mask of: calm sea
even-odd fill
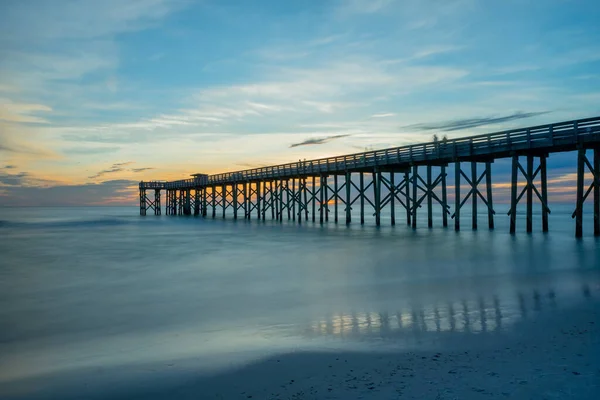
[[[160,216],[139,217],[137,208],[0,208],[0,396],[35,397],[56,382],[70,383],[82,371],[92,371],[102,380],[116,370],[123,379],[148,377],[141,372],[184,373],[176,368],[180,359],[196,359],[196,367],[210,370],[226,369],[275,352],[347,348],[359,349],[436,347],[443,332],[459,332],[482,336],[509,329],[517,321],[600,296],[600,241],[592,236],[592,215],[585,213],[585,239],[575,240],[571,206],[553,206],[549,234],[542,234],[539,213],[535,217],[533,235],[524,234],[524,215],[519,215],[519,234],[509,236],[506,206],[500,205],[494,232],[487,229],[487,215],[481,214],[478,231],[471,231],[469,214],[464,213],[461,232],[443,228],[438,214],[431,230],[422,219],[416,232],[407,226],[399,209],[397,226],[391,227],[385,214],[381,228],[376,228],[370,215],[365,225],[302,223],[186,217]]]

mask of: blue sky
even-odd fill
[[[469,118],[477,125],[465,130],[441,132],[450,138],[518,126],[600,115],[600,6],[597,1],[357,0],[314,1],[154,0],[106,1],[42,0],[4,0],[0,5],[0,204],[13,204],[48,188],[70,186],[69,199],[83,204],[135,202],[135,181],[178,178],[194,172],[216,172],[426,141],[437,131],[420,129],[425,124],[442,127]],[[310,140],[340,136],[318,145],[290,146]]]

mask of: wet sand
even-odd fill
[[[334,351],[309,352],[301,351],[272,356],[241,366],[232,367],[214,375],[204,374],[195,369],[199,360],[174,360],[166,365],[132,366],[112,371],[75,371],[69,378],[47,377],[37,381],[13,383],[2,390],[5,399],[47,399],[51,398],[74,399],[390,399],[479,399],[502,398],[525,399],[596,399],[600,394],[600,302],[590,299],[574,308],[562,310],[530,320],[524,320],[503,332],[492,335],[434,332],[439,338],[435,351],[356,352]],[[26,387],[39,389],[27,394]],[[128,383],[128,376],[137,378]]]

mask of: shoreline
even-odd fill
[[[429,351],[380,351],[359,352],[334,350],[328,351],[295,351],[268,357],[213,374],[202,373],[197,369],[198,359],[176,360],[162,366],[130,366],[116,368],[112,371],[77,371],[68,376],[44,377],[33,380],[9,383],[0,391],[5,399],[148,399],[360,399],[365,398],[464,399],[514,398],[521,399],[596,399],[600,391],[600,301],[590,298],[573,307],[518,322],[507,331],[492,335],[472,334],[454,335],[450,338],[440,335],[439,347]],[[37,392],[23,392],[27,388],[39,387]]]

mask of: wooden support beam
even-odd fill
[[[487,160],[486,165],[486,187],[487,191],[488,213],[488,225],[489,229],[494,230],[494,214],[493,210],[492,189],[491,166],[491,162]]]
[[[548,205],[547,182],[547,170],[546,155],[542,155],[540,158],[541,188],[542,200],[542,232],[548,232],[549,228],[548,227],[548,210],[547,205]]]
[[[296,179],[294,178],[292,178],[292,220],[295,221],[296,219],[296,204],[297,200],[296,191]]]
[[[441,175],[442,179],[441,183],[442,187],[442,221],[443,227],[447,227],[448,225],[447,214],[448,216],[447,205],[447,198],[446,175],[446,166],[442,164],[441,169]]]
[[[316,201],[317,203],[316,194],[316,178],[313,174],[312,179],[312,222],[316,222]]]
[[[304,177],[303,180],[303,200],[304,204],[305,220],[306,221],[308,222],[309,218],[308,201],[307,196],[307,192],[306,177]]]
[[[238,216],[238,183],[236,182],[234,182],[233,187],[233,212],[234,220],[237,220]]]
[[[261,181],[257,181],[255,185],[256,185],[256,207],[257,219],[260,220],[261,218],[261,200],[262,202],[261,193],[262,193],[261,186]]]
[[[394,226],[396,222],[395,219],[395,205],[396,191],[395,180],[395,176],[394,172],[390,172],[390,178],[389,176],[390,186],[391,195],[390,198],[390,211],[391,225]]]
[[[510,233],[515,235],[516,229],[517,203],[517,195],[518,173],[518,166],[519,162],[518,155],[514,154],[512,157],[512,162],[511,185],[511,197],[510,220]]]
[[[225,219],[226,215],[226,205],[227,191],[227,187],[226,185],[222,185],[221,187],[222,205],[222,218]]]
[[[471,180],[472,190],[471,188],[472,193],[471,197],[472,205],[472,229],[477,231],[478,227],[478,220],[477,215],[478,211],[477,206],[477,191],[478,193],[477,184],[478,179],[477,172],[477,164],[474,160],[471,163]]]
[[[277,179],[275,179],[273,183],[274,189],[273,193],[274,197],[273,199],[274,209],[274,218],[275,220],[279,220],[279,184]]]
[[[320,223],[323,224],[324,220],[325,200],[325,192],[326,178],[324,175],[320,175],[320,192],[319,190],[320,198],[320,206],[319,210],[320,216]]]
[[[412,219],[412,228],[416,230],[417,224],[417,209],[419,205],[417,201],[418,177],[418,167],[417,165],[413,165],[412,170],[413,170],[412,177],[413,198]]]
[[[155,215],[161,215],[161,193],[160,189],[155,189],[155,207],[154,212],[155,210]]]
[[[576,205],[577,205],[575,214],[576,224],[575,234],[576,238],[581,238],[583,230],[582,228],[583,218],[583,200],[584,171],[586,152],[587,151],[583,148],[578,149],[577,170],[577,177],[576,200]]]
[[[381,204],[380,199],[381,193],[380,195],[381,187],[380,172],[375,169],[372,175],[373,179],[374,199],[375,218],[376,222],[376,226],[380,226],[380,218]]]
[[[593,149],[594,159],[594,169],[593,173],[594,177],[594,202],[593,206],[594,218],[594,236],[600,236],[600,147],[596,147]]]
[[[345,203],[346,209],[345,207],[346,215],[346,224],[350,224],[351,222],[351,184],[351,173],[347,171],[346,172],[345,182],[346,196],[346,205]]]
[[[455,231],[460,231],[460,203],[461,205],[460,198],[460,190],[461,172],[460,161],[455,161],[455,210],[454,217]]]
[[[411,208],[410,187],[410,177],[409,172],[405,172],[404,174],[405,188],[405,193],[406,213],[406,217],[407,225],[411,227],[411,215],[412,211]]]
[[[334,201],[334,222],[338,224],[338,205],[339,199],[338,201],[339,195],[338,180],[338,176],[336,173],[334,176],[334,197],[333,195]]]
[[[427,201],[428,223],[428,228],[432,228],[433,226],[433,210],[432,212],[433,205],[433,201],[432,190],[433,192],[432,183],[432,167],[431,165],[427,165]]]
[[[199,190],[200,189],[196,188],[194,190],[194,216],[198,216],[200,213],[200,201]]]
[[[265,220],[265,214],[267,214],[267,183],[268,182],[264,181],[260,184],[262,185],[262,190],[261,192],[262,196],[262,200],[260,203],[261,205],[260,216],[263,221]]]
[[[359,185],[360,195],[359,193],[360,199],[360,223],[364,225],[364,215],[365,205],[364,184],[364,173],[360,171],[359,180]]]
[[[213,219],[216,218],[216,186],[214,185],[213,184],[211,193],[212,201],[212,217]]]
[[[205,186],[202,191],[202,216],[205,217],[207,216],[207,187]]]
[[[533,207],[533,155],[529,154],[527,157],[527,186],[526,199],[527,203],[526,226],[527,233],[532,233],[533,219],[532,213]]]
[[[324,191],[324,202],[321,207],[324,207],[325,213],[325,221],[327,222],[329,219],[329,211],[328,198],[329,200],[328,191],[328,185],[327,180],[328,176],[326,174],[322,183],[322,191]]]
[[[291,215],[292,215],[291,205],[290,201],[290,197],[289,180],[286,179],[286,199],[285,203],[287,211],[288,221],[292,219]]]
[[[141,216],[145,216],[146,214],[146,190],[142,188],[141,187],[139,191],[140,207],[140,214]]]

